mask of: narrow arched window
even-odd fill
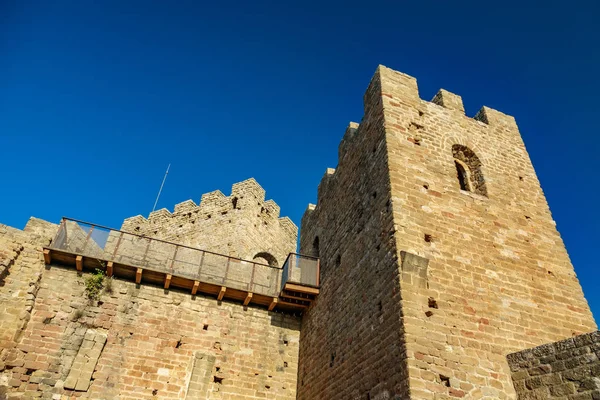
[[[467,147],[463,145],[456,144],[452,146],[452,150],[459,184],[461,190],[470,191],[480,195],[487,196],[487,190],[485,181],[482,170],[482,163],[475,153]]]
[[[319,238],[318,236],[314,238],[312,249],[311,256],[318,258],[319,256]]]
[[[254,256],[253,260],[258,263],[265,264],[270,266],[277,267],[278,263],[275,257],[269,253],[267,252],[259,252]]]
[[[455,165],[457,172],[457,176],[461,190],[469,191],[470,190],[469,183],[469,179],[465,166],[460,162],[456,160],[455,161]]]

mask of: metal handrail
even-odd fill
[[[135,233],[124,231],[93,223],[63,216],[61,219],[61,225],[63,220],[71,221],[95,227],[126,234],[149,240],[177,246],[187,248],[192,250],[201,251],[210,254],[214,255],[227,257],[231,259],[255,264],[272,268],[277,269],[282,269],[282,267],[265,264],[232,256],[230,256],[186,245],[168,241],[144,235],[140,235]],[[317,259],[311,256],[306,256],[302,255],[302,257]],[[301,255],[296,253],[289,253],[288,257],[293,254]]]
[[[318,288],[320,279],[320,260],[316,257],[303,255],[296,253],[289,253],[282,267],[274,266],[168,241],[147,236],[115,229],[67,217],[63,217],[56,235],[49,248],[64,252],[135,267],[158,271],[205,282],[222,282],[223,286],[238,288],[244,287],[248,290],[276,297],[287,282]]]

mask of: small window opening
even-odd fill
[[[443,385],[447,387],[450,387],[450,378],[446,376],[440,374],[439,377]]]
[[[213,382],[218,384],[222,384],[224,378],[215,376],[213,378]]]
[[[341,255],[338,255],[336,259],[336,267],[339,267],[341,264]]]
[[[316,236],[313,242],[312,250],[312,254],[311,255],[318,258],[319,256],[319,238],[320,237]]]
[[[237,207],[238,199],[237,197],[233,197],[232,201],[232,205],[233,209],[236,209]]]
[[[175,348],[180,348],[182,344],[181,340],[178,340],[176,344]]]
[[[452,146],[452,151],[460,187],[463,190],[472,192],[487,197],[487,192],[486,183],[483,174],[481,161],[473,151],[464,145],[456,144]]]
[[[431,234],[424,234],[424,241],[428,243],[432,242],[433,240],[433,238]]]
[[[278,266],[278,262],[276,258],[271,254],[267,252],[259,252],[254,256],[253,260],[257,262],[258,263],[265,264],[270,266],[277,267]]]
[[[465,169],[462,164],[455,160],[455,166],[457,171],[457,175],[461,191],[462,190],[469,191],[468,178],[467,173]]]
[[[430,297],[428,299],[428,307],[431,308],[438,309],[438,305],[436,300],[434,298]]]
[[[425,314],[428,318],[429,317],[433,316],[433,312],[432,311],[429,311],[425,312]]]
[[[203,330],[208,330],[209,325],[208,324],[204,324],[203,326]]]

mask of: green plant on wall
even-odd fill
[[[84,283],[85,285],[85,291],[87,298],[91,300],[95,300],[99,297],[100,292],[103,287],[105,276],[103,271],[99,269],[96,269],[96,272],[85,279]]]

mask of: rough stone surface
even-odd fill
[[[595,399],[600,398],[600,331],[575,337],[510,354],[507,357],[518,399],[566,399],[570,400],[579,399]]]
[[[375,399],[515,399],[518,392],[523,399],[600,399],[598,372],[598,333],[576,336],[597,329],[558,232],[513,118],[484,106],[474,118],[465,117],[461,97],[442,89],[431,102],[420,100],[415,78],[380,66],[364,96],[365,114],[360,124],[350,123],[340,144],[338,169],[328,169],[319,185],[317,205],[309,205],[302,221],[301,252],[321,258],[321,289],[311,307],[300,317],[224,300],[117,279],[107,280],[98,300],[85,298],[85,280],[89,275],[56,264],[44,265],[42,249],[56,233],[58,226],[32,217],[23,232],[0,224],[0,398],[91,399]],[[286,255],[294,250],[298,231],[288,218],[279,218],[279,208],[253,179],[235,184],[229,197],[217,191],[204,195],[198,206],[190,200],[177,205],[173,213],[163,210],[125,220],[122,230],[177,242],[261,263],[282,265]],[[69,243],[99,258],[117,242],[109,236],[104,249],[85,239],[90,236],[73,223]],[[172,255],[157,246],[148,257],[163,265]],[[118,248],[132,258],[140,256],[127,243]],[[507,354],[559,340],[563,341],[515,354]]]
[[[13,348],[8,351],[4,360],[6,367],[0,374],[0,388],[9,394],[49,399],[56,395],[66,399],[72,396],[95,399],[184,399],[188,391],[204,393],[202,399],[252,399],[256,398],[295,399],[300,318],[234,303],[172,290],[166,292],[161,288],[113,279],[110,292],[103,291],[98,301],[91,302],[85,297],[83,281],[89,274],[78,275],[74,269],[52,264],[43,274],[31,318]],[[198,370],[198,353],[214,361]]]
[[[280,207],[272,200],[265,201],[265,191],[253,178],[233,185],[231,196],[225,196],[219,191],[204,194],[198,206],[191,199],[176,205],[173,213],[163,209],[151,213],[148,219],[138,215],[125,220],[121,230],[158,238],[199,248],[247,260],[256,260],[265,264],[282,266],[288,254],[296,250],[297,228],[288,217],[280,217]]]
[[[104,289],[97,300],[88,300],[84,290],[89,273],[78,273],[74,269],[55,264],[44,266],[42,249],[57,234],[57,225],[32,218],[23,231],[0,225],[0,313],[0,398],[34,398],[55,399],[80,398],[103,399],[256,399],[295,399],[300,318],[234,302],[155,287],[117,279],[105,280]],[[210,209],[210,201],[204,201],[200,207],[206,213],[211,212],[216,223],[189,221],[188,212],[198,218],[206,214],[178,205],[170,221],[148,221],[154,231],[135,232],[175,240],[236,256],[252,256],[264,252],[255,261],[266,263],[273,262],[269,255],[281,262],[285,259],[283,254],[295,250],[297,229],[289,220],[278,218],[279,210],[273,201],[264,201],[264,191],[253,179],[234,185],[234,195],[240,196],[234,208],[230,198],[218,207]],[[105,250],[99,248],[75,222],[69,225],[71,251],[97,254],[100,259]],[[178,225],[187,217],[187,231]]]
[[[338,167],[327,172],[319,185],[317,205],[308,207],[301,224],[300,253],[312,253],[321,257],[321,294],[304,316],[301,334],[298,399],[379,399],[390,398],[439,399],[462,397],[498,399],[515,398],[506,354],[597,329],[513,118],[485,106],[473,119],[464,115],[461,97],[442,90],[431,103],[420,99],[415,78],[380,66],[364,95],[365,112],[361,124],[350,124],[339,147]],[[465,169],[464,191],[458,176],[457,163]],[[429,260],[428,264],[408,262],[414,255]]]

